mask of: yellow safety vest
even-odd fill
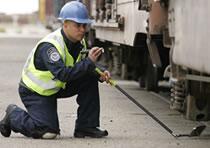
[[[74,61],[73,57],[69,54],[68,50],[61,33],[61,29],[59,29],[54,32],[51,33],[44,38],[40,41],[37,44],[29,56],[23,69],[22,75],[22,79],[25,85],[30,89],[36,92],[41,95],[48,96],[52,95],[58,92],[61,88],[65,88],[66,82],[63,82],[54,78],[54,75],[49,71],[42,71],[35,68],[34,61],[34,55],[39,45],[40,44],[44,42],[48,42],[54,45],[58,51],[63,61],[67,67],[72,66],[74,65]],[[79,54],[76,61],[77,62],[81,60],[81,54]],[[86,49],[86,45],[84,40],[81,41],[81,42]]]

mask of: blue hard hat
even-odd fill
[[[88,11],[85,5],[80,2],[76,1],[72,1],[67,3],[62,7],[62,8],[59,15],[58,19],[62,21],[69,20],[71,20],[78,23],[85,24],[89,24],[93,22],[91,21],[93,20],[89,19]]]

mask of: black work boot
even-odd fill
[[[6,114],[2,120],[0,122],[0,130],[1,134],[5,137],[9,137],[11,133],[10,123],[9,116],[11,113],[17,106],[13,104],[12,104],[8,105],[8,106],[6,110]]]
[[[89,128],[75,129],[74,133],[74,137],[79,138],[83,138],[87,136],[89,137],[96,138],[101,138],[107,136],[108,134],[107,130],[102,130],[96,127],[97,128]]]

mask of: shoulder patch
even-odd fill
[[[60,58],[60,56],[58,52],[52,52],[50,56],[50,59],[55,62],[57,62]]]
[[[56,62],[60,59],[60,55],[57,50],[56,48],[52,47],[53,48],[49,48],[47,52],[48,56],[51,61]]]

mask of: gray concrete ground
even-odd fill
[[[210,148],[210,136],[209,127],[200,138],[185,138],[175,139],[159,125],[116,89],[106,84],[100,84],[101,108],[101,127],[106,128],[109,132],[109,137],[98,139],[84,138],[86,139],[77,139],[73,137],[74,123],[76,116],[77,105],[74,97],[67,99],[62,99],[58,101],[58,111],[61,131],[61,135],[55,140],[40,140],[27,138],[19,134],[13,133],[10,138],[5,138],[0,135],[0,148],[50,148],[57,147],[61,148],[66,147],[70,148],[79,147],[103,148],[107,147],[118,148],[183,148]],[[8,104],[13,103],[17,104],[22,107],[23,107],[17,92],[18,83],[20,79],[21,71],[28,54],[38,39],[36,38],[29,38],[21,37],[17,38],[7,37],[1,37],[0,40],[0,112],[0,118],[4,117],[4,111]],[[131,95],[169,126],[173,130],[178,133],[189,133],[193,126],[197,125],[198,123],[186,120],[177,112],[169,110],[169,105],[156,96],[152,94],[139,89],[137,83],[129,81],[117,81],[117,83],[127,91]],[[205,122],[206,125],[210,126],[209,122]]]

